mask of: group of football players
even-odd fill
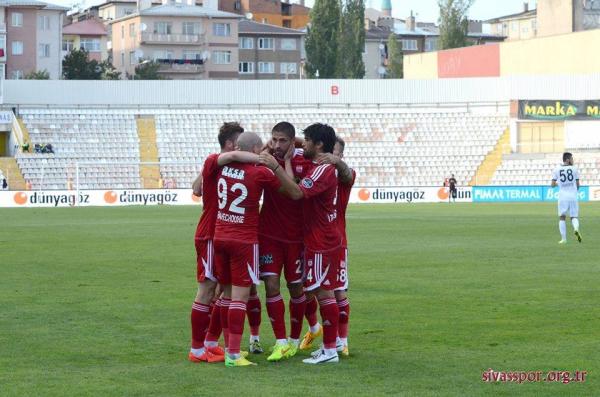
[[[221,125],[218,136],[221,151],[206,158],[201,173],[193,184],[194,194],[202,196],[203,210],[195,235],[198,289],[191,313],[192,343],[188,358],[194,362],[223,362],[229,367],[256,365],[248,359],[248,352],[240,350],[246,316],[250,326],[249,353],[263,353],[260,341],[261,304],[256,288],[263,279],[266,293],[266,307],[276,341],[266,360],[273,362],[293,357],[300,350],[310,349],[316,338],[322,336],[323,344],[302,362],[309,364],[335,363],[339,361],[338,353],[348,356],[348,325],[350,309],[347,296],[348,282],[348,257],[345,224],[345,213],[356,174],[343,160],[344,142],[329,125],[316,123],[304,129],[304,139],[297,138],[294,125],[282,121],[273,127],[270,141],[264,144],[258,134],[245,131],[237,122]],[[286,332],[285,305],[280,290],[280,279],[283,272],[289,293],[289,338]],[[310,326],[307,332],[300,340],[304,317]],[[217,344],[222,333],[225,349]],[[317,308],[321,315],[321,324],[317,318]]]

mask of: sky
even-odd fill
[[[517,13],[523,11],[523,3],[528,0],[475,0],[473,5],[470,10],[469,15],[470,19],[483,20],[510,14]],[[417,21],[424,22],[437,22],[439,16],[437,0],[391,0],[393,13],[395,17],[404,19],[410,15],[411,9],[416,15]],[[104,2],[101,0],[45,0],[45,1],[69,7],[76,3],[85,3],[87,6]],[[378,10],[382,0],[365,0],[367,5],[377,9]],[[536,0],[529,0],[529,9],[534,9]],[[306,6],[312,6],[315,0],[306,0]]]

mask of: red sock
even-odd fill
[[[221,298],[220,316],[221,324],[222,331],[225,345],[227,347],[229,343],[229,339],[228,318],[228,312],[231,301],[229,298]]]
[[[336,340],[338,331],[339,311],[335,298],[327,298],[319,301],[320,311],[322,319],[323,331],[323,340],[324,348],[329,349],[336,349]]]
[[[247,307],[246,303],[242,301],[231,301],[228,312],[229,331],[228,352],[230,354],[240,354],[240,347]]]
[[[209,323],[209,306],[198,302],[194,302],[191,313],[192,347],[194,349],[198,349],[204,347],[204,341],[206,333]]]
[[[276,339],[286,339],[286,330],[284,317],[285,315],[285,306],[282,298],[280,294],[270,297],[266,297],[266,303],[267,311],[271,322],[274,333]]]
[[[302,330],[303,320],[306,309],[306,298],[304,294],[297,298],[290,298],[289,304],[290,318],[290,329],[291,327],[290,336],[291,339],[299,339]]]
[[[317,317],[317,301],[316,297],[314,297],[306,302],[305,315],[308,322],[309,326],[314,327],[317,323],[318,322]]]
[[[350,307],[349,302],[347,298],[337,302],[339,314],[338,336],[341,338],[348,338],[348,327],[349,321]]]
[[[253,295],[249,297],[247,305],[247,309],[248,321],[250,328],[252,336],[259,336],[259,330],[261,322],[261,304],[260,299],[258,295]]]
[[[221,308],[222,302],[219,298],[214,304],[213,309],[211,313],[209,326],[208,331],[205,338],[205,342],[212,342],[217,343],[219,338],[221,334],[222,327],[221,318]]]

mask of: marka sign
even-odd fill
[[[600,120],[600,100],[577,101],[561,100],[550,101],[544,100],[523,100],[519,102],[519,119],[542,120]]]

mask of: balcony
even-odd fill
[[[205,42],[205,36],[200,34],[167,34],[151,33],[141,32],[139,40],[141,44],[159,44],[163,45],[165,44],[178,45],[176,44],[185,45],[203,45]]]
[[[160,64],[159,73],[176,74],[199,74],[204,72],[204,61],[200,60],[178,59],[156,59],[156,62]]]

